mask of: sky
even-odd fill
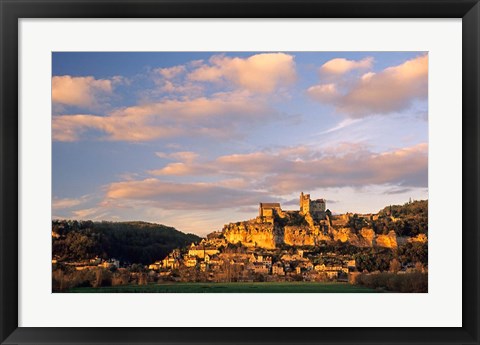
[[[372,213],[388,205],[428,198],[428,54],[423,52],[80,52],[54,52],[52,56],[52,215],[56,219],[124,221],[137,220],[160,223],[203,236],[213,231],[221,230],[224,224],[255,218],[259,202],[280,202],[284,210],[298,210],[300,192],[310,193],[312,199],[326,198],[328,209],[335,213]]]

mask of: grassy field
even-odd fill
[[[259,283],[173,283],[151,284],[142,286],[130,285],[110,287],[92,288],[84,287],[78,288],[74,288],[68,291],[74,293],[373,293],[380,291],[355,285],[350,285],[346,283],[327,283],[297,282],[279,283],[275,282],[265,283],[257,282]]]

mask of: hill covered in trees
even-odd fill
[[[372,226],[376,233],[385,233],[392,228],[398,236],[415,236],[419,234],[423,234],[428,235],[428,200],[421,200],[417,201],[409,202],[402,205],[396,205],[388,206],[378,212],[378,219],[372,222]]]
[[[114,258],[122,262],[148,264],[164,257],[173,249],[184,247],[193,242],[198,242],[201,238],[193,234],[186,234],[168,226],[144,222],[103,222],[60,220],[53,220],[52,225],[52,245],[53,257],[57,258],[62,261],[69,261],[91,259],[97,257],[105,259]]]

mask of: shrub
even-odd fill
[[[368,274],[364,273],[358,275],[355,280],[356,284],[362,285],[374,289],[386,289],[393,292],[412,293],[423,293],[428,292],[428,274],[419,272],[402,274],[388,273],[385,272],[381,273],[372,273]]]

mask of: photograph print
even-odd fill
[[[428,293],[428,52],[298,52],[294,51],[220,52],[52,52],[52,293]]]

